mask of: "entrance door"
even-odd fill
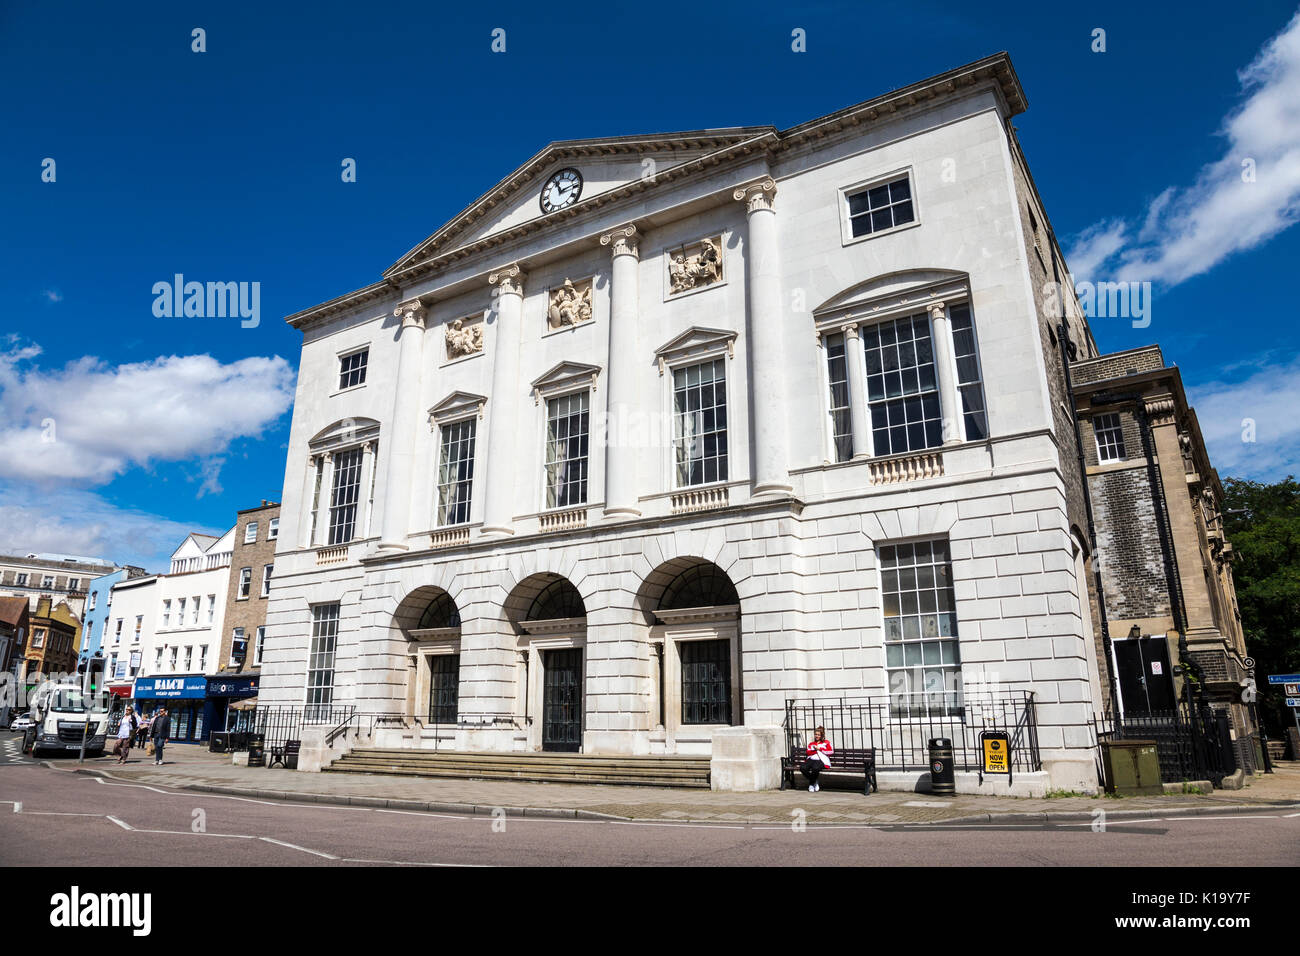
[[[582,733],[582,649],[575,648],[542,651],[544,675],[542,745],[543,751],[577,752],[581,749]]]
[[[1139,714],[1172,710],[1176,706],[1169,660],[1167,640],[1162,636],[1145,636],[1140,638],[1114,641],[1113,646],[1122,707],[1124,713]]]

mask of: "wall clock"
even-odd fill
[[[546,182],[541,191],[540,204],[543,213],[549,213],[566,207],[577,201],[581,194],[583,182],[581,174],[574,168],[565,168],[554,173]]]

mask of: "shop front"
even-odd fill
[[[177,676],[137,678],[134,687],[134,702],[138,711],[151,717],[162,707],[166,707],[171,718],[171,732],[169,740],[175,742],[200,742],[206,740],[210,727],[207,696],[207,678],[201,675],[181,675]]]
[[[254,703],[258,692],[259,677],[255,675],[230,675],[218,674],[209,679],[207,687],[208,710],[210,717],[207,724],[215,731],[228,730],[240,731],[248,729],[244,724],[250,721],[254,712],[252,708],[238,706],[241,701]]]

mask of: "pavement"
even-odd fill
[[[1040,799],[965,795],[937,797],[922,793],[840,791],[824,789],[816,794],[801,790],[728,793],[703,790],[487,780],[451,780],[348,773],[317,773],[232,766],[229,755],[213,754],[196,746],[168,745],[162,767],[138,751],[122,766],[110,756],[77,765],[74,757],[41,761],[54,769],[100,775],[104,778],[208,793],[311,803],[449,813],[490,814],[503,810],[511,816],[721,824],[790,824],[793,819],[810,825],[1008,823],[1040,823],[1094,820],[1102,810],[1106,819],[1204,815],[1270,807],[1300,809],[1300,762],[1279,763],[1274,773],[1248,778],[1244,790],[1125,798],[1074,796]]]

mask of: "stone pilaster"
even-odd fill
[[[481,533],[485,535],[506,536],[514,533],[512,522],[515,503],[515,469],[512,465],[517,414],[520,404],[519,364],[524,274],[516,263],[491,273],[488,280],[495,288],[495,330],[492,336],[493,362],[493,384],[488,416],[488,443],[486,467],[481,473],[487,475],[484,517]]]
[[[606,391],[607,411],[605,434],[605,516],[611,518],[640,516],[637,505],[636,472],[638,453],[645,450],[635,447],[633,439],[641,431],[632,428],[633,416],[639,411],[638,340],[638,237],[635,225],[628,225],[601,236],[600,244],[610,246],[612,255],[611,302],[609,326],[609,384]]]
[[[407,550],[408,544],[411,490],[414,476],[414,448],[419,419],[418,409],[421,380],[426,310],[417,298],[399,304],[393,314],[402,320],[399,336],[399,354],[391,432],[387,444],[388,473],[385,488],[381,541],[378,548],[382,552],[399,552]]]

